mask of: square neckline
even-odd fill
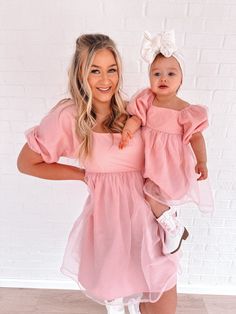
[[[105,135],[106,134],[107,135],[108,134],[112,135],[117,134],[122,134],[120,133],[105,132],[97,132],[93,130],[91,130],[93,134],[101,134]]]
[[[177,112],[181,112],[185,110],[189,107],[191,106],[189,105],[182,109],[178,110],[170,108],[155,106],[156,105],[152,105],[151,107],[155,107],[160,109],[169,110],[179,113]]]
[[[165,107],[158,106],[154,105],[155,97],[153,93],[151,94],[153,94],[153,98],[151,104],[150,108],[151,107],[154,107],[163,109],[168,110],[174,111],[177,112],[181,112],[185,110],[191,106],[191,104],[187,103],[189,104],[185,107],[179,110]]]

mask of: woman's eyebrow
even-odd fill
[[[100,66],[93,64],[90,66],[93,67],[100,68]],[[108,68],[116,66],[117,68],[117,64],[111,64],[113,65],[109,65]]]

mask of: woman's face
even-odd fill
[[[93,105],[97,107],[108,105],[110,105],[110,102],[116,90],[119,81],[118,68],[116,61],[113,54],[110,50],[106,49],[102,49],[97,51],[92,64],[90,70],[88,77],[88,83],[92,91]]]

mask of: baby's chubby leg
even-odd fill
[[[169,206],[161,203],[155,200],[148,195],[145,195],[145,198],[149,204],[156,218],[159,218],[165,211],[169,210]]]

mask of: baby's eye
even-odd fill
[[[162,74],[160,72],[156,72],[155,71],[154,76],[160,76]]]
[[[92,69],[91,72],[93,74],[99,74],[100,73],[98,69]]]
[[[173,72],[169,72],[168,75],[170,76],[174,76],[176,74]]]

